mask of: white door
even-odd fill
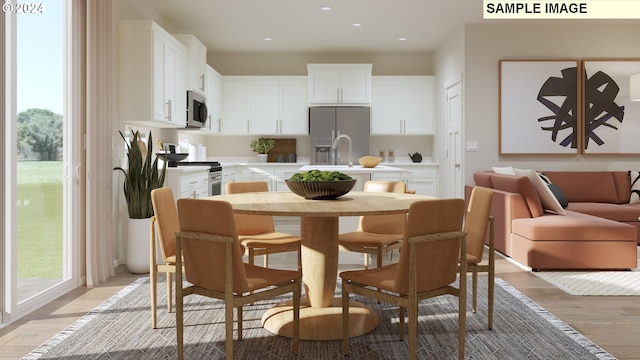
[[[79,261],[78,256],[80,224],[80,182],[79,175],[81,132],[80,122],[68,110],[70,89],[64,78],[72,68],[67,47],[70,43],[65,38],[65,27],[69,36],[77,32],[72,31],[65,7],[72,2],[44,1],[45,12],[36,16],[18,16],[5,14],[4,19],[8,24],[3,42],[5,53],[2,67],[7,75],[3,106],[5,121],[1,132],[4,148],[2,162],[3,167],[2,212],[3,217],[2,230],[1,273],[0,284],[2,296],[2,322],[7,323],[15,320],[73,289],[79,285]]]
[[[463,150],[462,139],[463,106],[462,91],[462,76],[445,83],[446,101],[446,116],[448,129],[447,148],[448,146],[447,159],[447,190],[448,197],[464,198],[463,172],[462,155]]]

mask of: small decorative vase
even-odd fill
[[[149,242],[150,236],[150,219],[129,219],[128,223],[127,236],[126,265],[129,271],[136,274],[148,273],[150,269]]]
[[[265,163],[267,162],[268,154],[259,154],[257,155],[258,161],[258,163]]]

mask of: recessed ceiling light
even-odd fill
[[[360,27],[363,25],[360,23],[353,23],[352,26],[355,27]]]
[[[274,40],[270,37],[264,37],[265,42],[266,41],[269,41]]]
[[[401,37],[397,39],[400,41],[405,41],[408,39],[405,37]]]
[[[325,11],[329,11],[333,9],[332,8],[331,6],[325,6],[321,7],[321,10]]]

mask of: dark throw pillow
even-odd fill
[[[565,194],[560,187],[556,184],[550,183],[552,184],[548,184],[548,186],[551,191],[554,195],[562,207],[562,208],[566,208],[568,205],[568,200]]]

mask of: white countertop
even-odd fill
[[[200,171],[204,170],[209,171],[211,167],[209,166],[181,166],[177,167],[168,167],[165,169],[169,172],[187,172]]]
[[[299,171],[307,171],[315,169],[323,171],[338,171],[347,174],[360,174],[383,173],[409,173],[410,171],[406,169],[384,165],[379,165],[373,168],[365,168],[360,165],[355,165],[352,167],[345,165],[305,165],[300,168]]]

